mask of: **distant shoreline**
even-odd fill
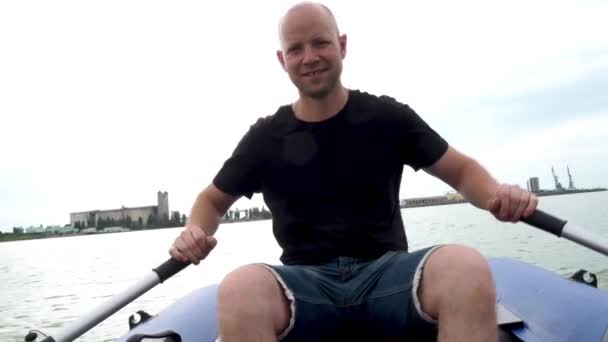
[[[468,201],[462,198],[458,197],[438,196],[433,197],[425,197],[405,199],[400,206],[402,209],[411,208],[415,208],[432,206],[449,205],[454,204],[469,203]],[[592,189],[568,190],[543,190],[534,193],[537,197],[541,197],[563,195],[583,193],[600,192],[608,190],[604,188],[594,188]]]
[[[591,189],[569,190],[540,190],[542,191],[535,194],[540,197],[545,196],[563,195],[570,194],[584,193],[597,192],[607,191],[608,189],[604,188],[593,188],[595,189]]]
[[[67,233],[63,234],[53,233],[23,233],[19,234],[11,233],[4,233],[0,234],[0,243],[5,242],[33,240],[56,238],[62,238],[84,236],[105,235],[109,234],[126,233],[135,232],[156,230],[163,229],[178,228],[183,226],[168,226],[166,227],[156,227],[137,229],[132,229],[124,231],[114,231],[106,232],[102,231],[91,233]]]
[[[9,233],[4,233],[0,234],[0,243],[5,242],[31,240],[53,238],[74,237],[78,236],[99,235],[134,232],[173,228],[178,228],[183,226],[168,226],[166,227],[155,227],[113,232],[105,232],[101,231],[93,233],[76,233],[68,234],[46,233],[23,233],[19,234]],[[401,209],[426,207],[467,203],[469,202],[461,198],[450,198],[446,196],[437,196],[435,197],[430,197],[412,198],[403,200],[404,204],[400,205]],[[607,191],[608,189],[602,188],[595,188],[593,189],[567,190],[557,191],[559,190],[545,190],[535,193],[539,197],[586,193]],[[257,221],[270,220],[273,218],[245,218],[241,219],[225,220],[220,221],[220,224],[236,223]]]

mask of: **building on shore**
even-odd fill
[[[102,229],[102,232],[107,233],[122,232],[126,232],[130,231],[130,229],[122,227],[106,227]]]
[[[452,204],[463,203],[467,202],[462,195],[456,192],[448,192],[446,195],[440,196],[421,197],[402,199],[400,202],[400,207],[403,208],[421,207]]]
[[[531,177],[527,182],[527,190],[530,192],[537,193],[540,191],[540,187],[539,178],[537,177]]]
[[[568,178],[568,188],[564,188],[560,182],[553,168],[551,170],[554,181],[554,190],[546,190],[541,188],[539,177],[531,177],[526,180],[526,184],[527,190],[533,193],[537,196],[547,196],[571,194],[592,192],[607,191],[606,188],[579,189],[574,186],[574,182],[569,168],[567,168]],[[400,208],[411,208],[453,204],[466,203],[467,201],[462,195],[454,191],[450,191],[445,196],[439,196],[421,197],[400,199]]]
[[[147,223],[151,218],[157,222],[161,222],[168,221],[169,215],[168,192],[164,192],[158,191],[157,196],[157,204],[151,206],[135,207],[129,208],[124,206],[118,209],[104,210],[95,210],[80,212],[70,213],[70,225],[83,228],[94,226],[98,226],[98,222],[101,220],[108,222],[109,221],[118,223],[123,222],[140,222]]]
[[[572,175],[570,171],[569,167],[567,167],[568,182],[568,188],[564,187],[560,181],[558,176],[552,166],[551,172],[553,179],[554,185],[554,189],[542,189],[540,186],[538,177],[530,177],[527,181],[527,190],[534,193],[538,196],[547,196],[567,194],[584,193],[591,192],[606,191],[606,189],[602,188],[580,189],[575,187]]]
[[[68,234],[75,233],[76,231],[73,226],[69,225],[63,226],[56,225],[54,226],[50,226],[46,227],[45,232],[45,233],[50,234]]]
[[[25,229],[25,233],[32,234],[40,234],[45,232],[45,228],[41,225],[39,227],[31,226]]]

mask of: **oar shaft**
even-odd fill
[[[572,241],[578,243],[604,255],[608,256],[608,245],[604,243],[596,236],[595,236],[588,231],[570,223],[567,223],[562,232],[562,237]]]
[[[117,294],[108,301],[81,317],[78,321],[74,322],[60,331],[42,340],[42,342],[64,342],[73,341],[129,303],[137,298],[155,286],[160,282],[157,273],[151,272],[147,275],[136,284],[121,293]]]
[[[169,259],[149,273],[142,279],[124,291],[111,298],[108,302],[104,303],[78,320],[52,336],[45,337],[41,342],[71,342],[140,296],[152,288],[168,279],[189,265],[189,263],[183,263],[171,258]]]
[[[522,219],[522,221],[552,234],[572,241],[608,256],[608,244],[587,230],[579,228],[574,225],[540,210],[536,210],[533,214],[526,218]]]

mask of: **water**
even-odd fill
[[[23,341],[23,337],[31,328],[51,333],[133,284],[152,268],[168,259],[167,248],[182,229],[161,230],[0,243],[0,341]],[[500,223],[487,214],[467,204],[407,209],[403,213],[411,248],[416,249],[436,243],[462,243],[476,248],[488,256],[506,256],[537,264],[566,276],[581,268],[595,272],[600,279],[600,288],[608,288],[608,259],[600,254],[522,224]],[[110,341],[126,332],[128,316],[138,310],[143,309],[153,314],[195,288],[217,282],[233,268],[254,261],[277,263],[281,251],[273,238],[269,221],[223,225],[218,232],[218,246],[205,262],[195,267],[191,267],[151,290],[81,337],[78,341]],[[608,192],[567,195],[541,198],[540,208],[555,214],[597,234],[608,242],[608,210],[604,207],[608,200]]]

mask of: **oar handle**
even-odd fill
[[[173,258],[169,258],[169,259],[157,267],[152,270],[157,274],[159,278],[159,282],[162,283],[166,280],[173,276],[191,264],[188,262],[184,263]]]
[[[522,218],[522,221],[528,224],[552,234],[557,236],[561,238],[563,230],[567,223],[567,221],[560,219],[545,212],[537,209],[529,216],[525,218]]]

